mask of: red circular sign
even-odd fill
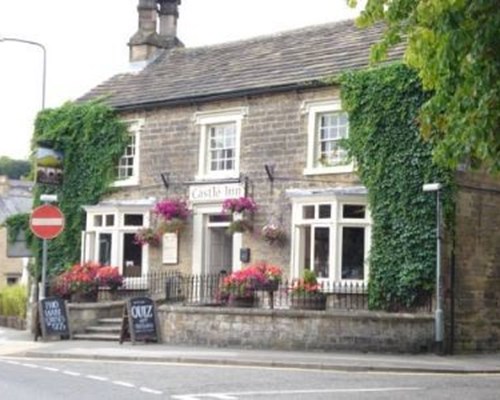
[[[52,239],[58,236],[64,228],[64,215],[58,207],[46,204],[38,207],[32,211],[30,222],[31,231],[38,237],[42,239]]]

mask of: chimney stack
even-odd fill
[[[160,21],[160,28],[159,32],[160,36],[170,40],[176,39],[177,31],[177,20],[179,16],[178,10],[178,6],[181,2],[181,0],[158,0],[159,9],[158,9]]]
[[[176,37],[176,30],[178,14],[178,6],[181,0],[139,0],[138,9],[138,30],[130,39],[128,44],[130,49],[129,58],[129,62],[146,62],[151,59],[158,49],[165,49],[183,45],[181,41]],[[160,16],[160,33],[157,32],[158,13]]]

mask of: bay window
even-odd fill
[[[361,196],[333,196],[321,198],[309,197],[292,198],[293,204],[292,218],[293,222],[292,239],[292,273],[297,277],[301,276],[304,269],[309,269],[314,271],[320,280],[341,281],[368,281],[368,265],[367,260],[370,248],[371,220],[365,197]]]

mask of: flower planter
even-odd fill
[[[234,297],[230,297],[228,305],[231,307],[246,308],[251,308],[255,306],[256,304],[256,297],[254,296],[232,296]]]
[[[93,291],[91,292],[79,292],[71,294],[71,302],[74,303],[80,303],[97,302],[98,295],[98,291]]]
[[[257,286],[257,290],[266,291],[277,291],[279,286],[279,281],[275,280],[270,280],[263,283],[259,283]]]
[[[322,293],[302,293],[297,295],[292,294],[290,305],[290,309],[303,310],[326,310],[326,295]]]

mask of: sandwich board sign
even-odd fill
[[[66,303],[61,297],[49,297],[39,301],[38,305],[37,320],[37,332],[35,336],[35,341],[41,334],[44,339],[50,336],[57,336],[61,338],[67,338],[71,337],[71,334]]]
[[[148,297],[135,297],[127,300],[123,310],[122,323],[120,337],[120,345],[126,340],[131,340],[134,345],[137,341],[148,342],[160,342],[159,327],[156,307],[154,301]]]

